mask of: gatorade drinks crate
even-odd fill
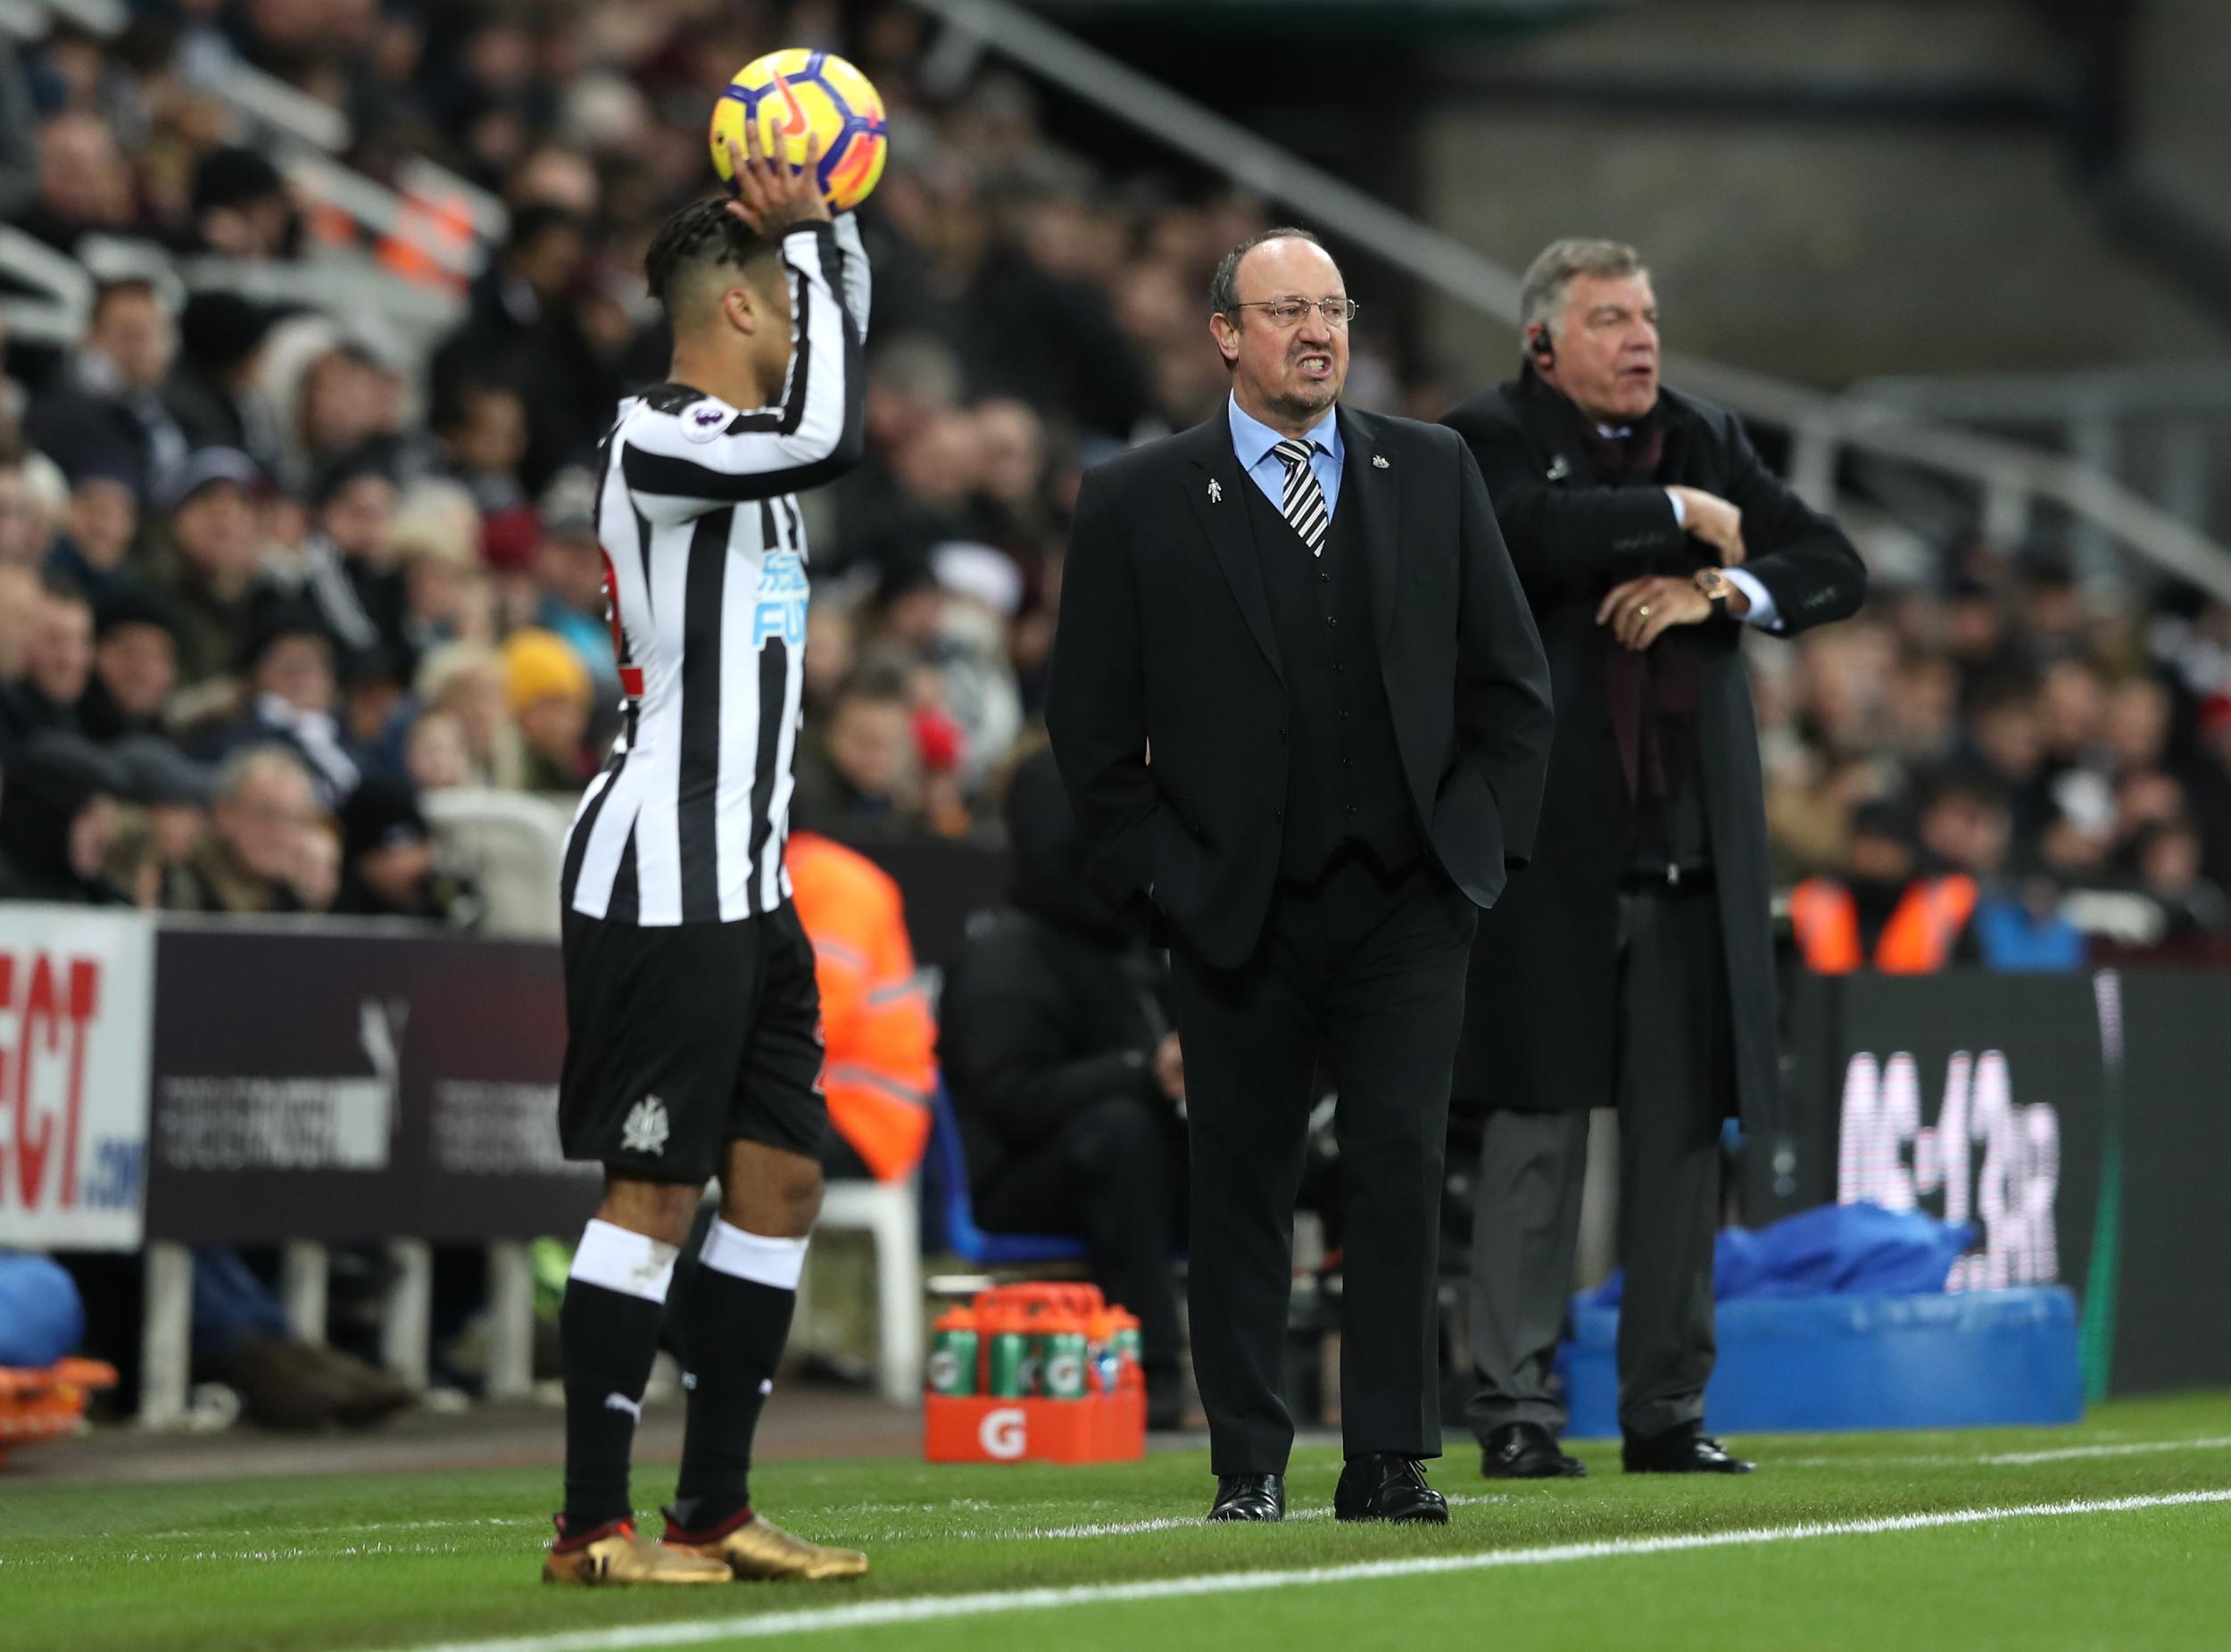
[[[1096,1287],[1072,1283],[1035,1283],[998,1287],[979,1294],[971,1307],[950,1310],[935,1323],[925,1405],[925,1457],[932,1462],[1099,1462],[1134,1460],[1144,1455],[1145,1398],[1135,1316],[1105,1303]]]
[[[75,1433],[82,1429],[89,1393],[116,1385],[117,1373],[112,1366],[98,1361],[68,1358],[51,1367],[34,1369],[0,1367],[0,1465],[4,1465],[12,1450]]]

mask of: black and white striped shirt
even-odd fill
[[[741,411],[696,389],[669,383],[624,402],[601,455],[597,522],[626,708],[610,761],[585,793],[565,844],[562,897],[567,909],[593,918],[647,926],[743,919],[775,909],[791,891],[782,861],[800,710],[808,591],[805,535],[794,494],[835,477],[857,461],[862,450],[863,346],[869,292],[867,263],[849,213],[835,223],[793,228],[782,242],[792,310],[793,352],[786,385],[777,405]]]

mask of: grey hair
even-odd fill
[[[1240,243],[1223,257],[1208,286],[1211,312],[1239,325],[1240,300],[1237,289],[1237,270],[1247,253],[1269,242],[1282,239],[1297,239],[1322,248],[1323,243],[1315,234],[1304,228],[1289,226],[1269,228]]]
[[[308,768],[286,746],[267,742],[237,750],[224,760],[214,778],[212,794],[216,801],[228,804],[236,803],[250,781],[268,772],[295,776],[315,787]]]
[[[1554,335],[1557,332],[1571,282],[1579,276],[1616,279],[1647,275],[1647,270],[1635,247],[1605,239],[1565,238],[1553,242],[1539,253],[1526,270],[1522,289],[1520,323],[1522,334],[1530,336],[1537,326]]]

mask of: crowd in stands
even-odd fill
[[[892,162],[864,225],[877,271],[866,463],[812,505],[815,589],[795,820],[856,841],[904,832],[999,837],[999,790],[1043,692],[1067,506],[1082,467],[1216,408],[1223,373],[1203,336],[1202,292],[1216,255],[1264,221],[1258,205],[1179,177],[1102,172],[1047,141],[1029,89],[995,75],[933,96],[919,80],[924,21],[910,8],[636,0],[441,7],[357,0],[143,0],[112,41],[60,29],[0,95],[20,162],[0,170],[0,209],[56,250],[89,256],[114,241],[253,261],[377,255],[401,278],[435,279],[303,196],[234,127],[217,89],[234,63],[270,72],[348,117],[350,165],[400,187],[420,155],[502,198],[510,225],[438,346],[413,359],[375,319],[255,303],[227,287],[136,274],[104,281],[75,349],[10,348],[0,436],[0,773],[30,776],[1,834],[12,883],[207,909],[408,912],[469,922],[477,905],[431,863],[418,795],[457,784],[574,793],[600,760],[618,697],[592,522],[594,447],[618,396],[662,375],[666,345],[643,295],[639,255],[663,213],[706,187],[702,113],[735,66],[776,41],[840,46],[877,81],[892,111]],[[1852,891],[1870,938],[1914,876],[1972,877],[1981,896],[1959,955],[2047,958],[2072,891],[2078,926],[2132,945],[2219,935],[2231,925],[2231,614],[2134,584],[2079,584],[2051,552],[1958,545],[1884,592],[1860,622],[1758,652],[1771,816],[1782,883],[1828,875]],[[1365,305],[1349,399],[1421,416],[1507,364],[1403,362]],[[123,806],[68,852],[40,790],[60,785]],[[2009,947],[1979,946],[1987,915]]]
[[[75,348],[8,347],[0,424],[0,767],[16,800],[0,818],[4,887],[208,910],[402,912],[469,923],[477,903],[433,863],[419,796],[460,784],[574,793],[599,762],[618,698],[592,523],[594,446],[618,396],[662,375],[666,345],[644,298],[639,255],[663,213],[707,187],[702,113],[736,65],[777,41],[841,46],[877,81],[892,111],[892,162],[864,225],[877,271],[866,463],[811,506],[816,590],[795,820],[857,842],[891,834],[999,836],[999,791],[1043,693],[1067,507],[1082,467],[1216,407],[1223,374],[1203,335],[1203,290],[1215,256],[1265,220],[1257,204],[1177,176],[1103,171],[1047,141],[1029,89],[996,75],[933,95],[919,79],[924,22],[910,8],[657,0],[444,6],[356,0],[140,0],[114,40],[61,28],[0,88],[0,209],[13,224],[96,267],[119,241],[182,261],[375,258],[397,279],[442,279],[303,195],[235,124],[218,90],[236,63],[271,73],[348,117],[348,163],[399,187],[421,155],[502,198],[510,226],[435,348],[412,355],[376,318],[255,303],[219,281],[186,288],[159,270],[104,280]],[[2207,940],[2231,928],[2231,613],[2134,583],[2078,583],[2048,550],[1957,545],[1883,592],[1860,622],[1758,650],[1771,818],[1782,884],[1827,876],[1853,894],[1870,945],[1914,877],[1970,877],[1979,897],[1952,957],[2069,959],[2062,921],[2129,946]],[[1403,361],[1367,306],[1356,335],[1350,400],[1423,417],[1507,363]],[[77,832],[55,798],[114,801]]]

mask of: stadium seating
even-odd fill
[[[973,1215],[964,1149],[950,1098],[941,1083],[934,1096],[933,1133],[925,1163],[933,1204],[941,1221],[944,1248],[961,1259],[981,1267],[1020,1266],[1082,1260],[1087,1251],[1082,1241],[1073,1236],[991,1233],[978,1226]]]

